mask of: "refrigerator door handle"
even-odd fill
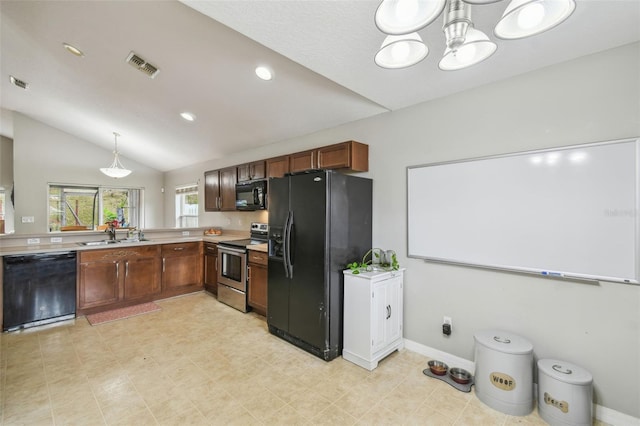
[[[289,235],[288,237],[289,228],[290,212],[288,212],[285,221],[283,229],[283,264],[285,272],[285,278],[290,278],[289,273],[288,261],[289,253]]]
[[[292,249],[291,245],[293,224],[294,220],[292,211],[288,211],[287,220],[285,224],[284,256],[285,270],[285,277],[292,279],[293,277],[293,266],[291,262],[291,253]]]

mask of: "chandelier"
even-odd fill
[[[121,163],[119,159],[119,154],[117,146],[117,139],[120,134],[113,132],[115,138],[115,142],[114,159],[112,163],[109,167],[104,168],[100,168],[100,171],[106,175],[113,178],[122,178],[128,176],[131,172],[131,170],[126,169]]]
[[[443,56],[438,65],[441,70],[457,70],[474,65],[490,57],[497,50],[497,45],[483,32],[475,28],[471,18],[471,6],[493,3],[502,0],[382,0],[376,11],[375,23],[379,30],[387,35],[374,59],[378,66],[391,69],[410,67],[427,57],[429,50],[417,32],[430,24],[444,11],[443,28],[446,44]],[[494,30],[494,35],[501,39],[509,40],[529,37],[553,28],[568,18],[575,9],[575,0],[511,0]]]

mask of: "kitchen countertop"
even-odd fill
[[[27,255],[41,253],[47,253],[65,251],[80,251],[106,249],[112,249],[125,247],[153,245],[204,241],[217,243],[223,241],[236,240],[246,238],[246,235],[225,234],[217,235],[181,236],[183,235],[157,237],[149,236],[147,241],[127,241],[123,238],[118,238],[121,242],[116,244],[85,246],[80,243],[84,241],[91,241],[106,240],[100,232],[99,234],[92,234],[92,239],[87,239],[85,234],[82,239],[62,243],[40,244],[33,244],[8,247],[0,247],[0,256],[17,255]],[[78,236],[65,235],[65,239],[71,239]],[[46,238],[60,236],[56,234],[46,235]],[[258,247],[257,250],[266,251],[266,243],[264,249]]]

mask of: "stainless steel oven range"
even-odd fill
[[[217,278],[218,292],[218,300],[243,312],[248,312],[247,297],[247,246],[266,243],[268,239],[268,225],[264,223],[252,223],[250,238],[248,239],[224,241],[218,242],[218,274]]]

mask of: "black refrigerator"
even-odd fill
[[[269,248],[268,271],[268,303],[267,316],[269,332],[327,361],[334,359],[342,353],[343,271],[348,263],[359,260],[372,246],[372,183],[370,179],[328,171],[313,171],[269,180]]]

